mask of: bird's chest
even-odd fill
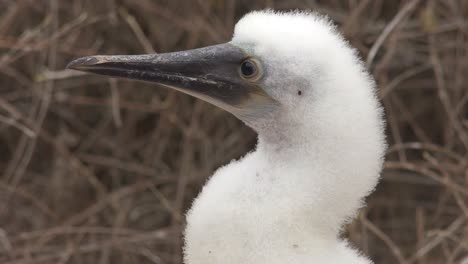
[[[282,199],[277,191],[280,189],[279,176],[258,166],[252,169],[240,168],[234,166],[229,170],[225,169],[214,175],[213,177],[207,184],[195,201],[189,214],[187,219],[189,223],[203,225],[201,228],[218,229],[222,229],[225,235],[228,231],[248,233],[251,229],[256,230],[256,222],[264,219],[268,215],[272,215]]]
[[[293,241],[287,241],[288,238],[278,239],[282,232],[285,223],[290,222],[283,217],[291,210],[291,200],[298,200],[286,194],[285,188],[290,188],[282,181],[285,177],[261,166],[261,163],[254,166],[233,166],[223,169],[213,176],[194,203],[187,216],[186,241],[185,255],[191,259],[191,263],[249,263],[267,253],[261,251],[268,245],[272,246],[279,241],[286,243],[289,250],[300,252],[299,246]]]

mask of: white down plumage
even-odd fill
[[[357,211],[363,204],[363,200],[374,188],[379,179],[385,147],[381,106],[376,99],[374,82],[365,69],[355,50],[351,48],[328,19],[317,14],[301,12],[287,13],[277,13],[270,11],[249,13],[237,23],[231,44],[241,48],[262,62],[263,77],[260,83],[269,95],[279,102],[279,108],[262,117],[243,120],[258,133],[258,144],[255,150],[219,169],[208,181],[187,215],[187,227],[185,233],[185,264],[299,264],[372,263],[339,237],[343,224],[354,217]]]

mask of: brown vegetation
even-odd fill
[[[184,225],[184,212],[208,176],[219,166],[251,149],[255,143],[255,134],[229,114],[198,100],[147,84],[80,74],[63,68],[72,59],[83,55],[163,52],[192,48],[229,41],[235,21],[249,10],[269,7],[277,9],[307,8],[329,14],[364,58],[378,82],[388,121],[389,146],[383,179],[356,221],[349,225],[346,235],[377,263],[460,263],[468,254],[468,20],[468,0],[328,0],[253,1],[217,0],[184,1],[180,0],[0,0],[0,263],[181,263],[181,231]]]

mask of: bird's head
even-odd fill
[[[354,52],[327,18],[311,13],[294,12],[290,13],[276,13],[272,11],[251,12],[238,22],[235,28],[233,39],[228,43],[192,50],[161,54],[104,56],[93,56],[77,59],[69,64],[68,68],[115,77],[128,78],[158,83],[209,102],[233,114],[262,134],[284,126],[294,129],[303,125],[304,121],[311,126],[320,121],[348,118],[355,119],[366,112],[374,112],[379,108],[373,93],[373,84]]]

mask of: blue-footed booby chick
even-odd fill
[[[193,50],[162,54],[119,56],[94,56],[78,59],[69,64],[69,68],[105,75],[156,82],[211,103],[235,115],[258,133],[258,143],[255,150],[221,168],[210,178],[188,212],[185,234],[184,260],[186,264],[346,264],[367,264],[372,262],[339,237],[342,226],[356,215],[357,210],[363,205],[363,200],[374,188],[379,179],[385,148],[382,111],[375,94],[375,83],[365,69],[355,50],[351,48],[328,19],[317,14],[304,12],[278,13],[271,11],[262,11],[249,13],[236,24],[232,42]]]

